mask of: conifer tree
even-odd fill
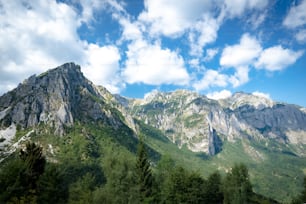
[[[205,203],[215,204],[222,203],[223,201],[223,193],[221,187],[221,176],[219,172],[215,172],[209,176],[207,180],[206,190],[205,195]]]
[[[248,170],[246,166],[242,164],[238,165],[235,165],[230,172],[226,176],[223,188],[224,194],[224,203],[227,204],[242,204],[249,203],[249,200],[252,194],[252,187],[249,179]]]
[[[148,159],[147,150],[146,152],[145,145],[142,138],[140,138],[137,151],[136,169],[137,183],[138,187],[138,191],[141,203],[146,202],[152,198],[152,194],[153,178],[149,160]]]
[[[32,142],[28,142],[26,145],[26,149],[24,150],[20,149],[20,157],[24,162],[25,167],[25,171],[23,173],[25,177],[26,181],[26,184],[29,189],[35,190],[37,185],[37,182],[39,178],[39,176],[43,174],[45,168],[46,160],[42,152],[42,147],[37,146],[36,144]]]

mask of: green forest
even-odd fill
[[[103,160],[87,159],[75,160],[73,159],[62,162],[47,162],[46,158],[43,153],[43,148],[33,142],[28,142],[23,149],[21,149],[3,163],[0,172],[0,203],[120,203],[223,203],[227,204],[260,203],[277,203],[277,202],[254,193],[252,190],[252,184],[250,181],[247,167],[243,164],[237,164],[232,167],[230,171],[222,175],[217,171],[204,178],[196,172],[189,171],[182,167],[175,164],[171,157],[166,155],[161,157],[159,161],[154,163],[149,159],[147,147],[141,138],[136,153],[133,157],[120,150],[121,146],[106,146],[104,150],[104,155],[95,155],[93,147],[88,150],[95,156],[101,156]],[[296,198],[291,203],[302,203],[306,201],[306,179],[304,179],[304,191]]]

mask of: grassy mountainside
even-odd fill
[[[185,147],[180,149],[166,138],[161,131],[151,127],[138,120],[138,124],[141,130],[144,135],[149,146],[158,152],[163,155],[168,155],[176,161],[180,165],[197,172],[205,177],[207,176],[216,170],[218,170],[222,173],[228,172],[235,163],[244,163],[248,167],[253,187],[255,192],[274,199],[282,203],[288,203],[301,191],[302,187],[303,178],[306,168],[305,158],[299,157],[291,153],[290,147],[271,142],[268,144],[262,144],[256,141],[242,140],[237,140],[235,143],[231,142],[225,142],[222,151],[218,154],[214,156],[209,156],[203,153],[196,153],[192,152]]]
[[[158,171],[158,163],[163,156],[169,156],[177,166],[183,167],[193,175],[207,177],[217,170],[226,176],[235,164],[243,163],[248,167],[255,192],[282,202],[288,202],[300,192],[302,185],[302,176],[306,173],[305,146],[303,138],[305,128],[300,126],[306,121],[306,114],[295,107],[282,105],[273,109],[268,102],[243,93],[243,97],[251,98],[252,103],[265,108],[257,109],[249,105],[233,110],[228,109],[235,99],[224,107],[218,102],[188,91],[183,90],[170,93],[155,93],[144,100],[131,100],[109,93],[104,87],[96,87],[81,74],[80,67],[71,62],[36,77],[32,76],[12,91],[0,97],[0,176],[7,183],[15,182],[15,176],[6,176],[20,171],[18,160],[18,149],[24,148],[26,141],[30,140],[41,146],[48,162],[43,189],[51,183],[56,184],[52,177],[58,178],[64,185],[63,200],[70,203],[80,202],[87,203],[103,201],[110,203],[123,203],[132,202],[135,197],[135,176],[133,172],[135,168],[135,156],[140,137],[144,138],[154,173]],[[280,126],[287,126],[286,123],[293,123],[299,129],[293,132],[290,137],[274,137]],[[264,132],[272,138],[260,134],[258,128],[267,121],[273,125]],[[285,117],[288,110],[291,114],[291,121],[279,120],[279,116]],[[275,110],[278,114],[272,117]],[[243,100],[243,104],[251,102]],[[59,171],[57,176],[52,173]],[[173,169],[167,169],[170,174]],[[5,192],[11,189],[1,189]],[[294,135],[302,133],[298,137]]]

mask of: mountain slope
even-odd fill
[[[97,128],[100,126],[104,128],[108,128],[117,131],[126,132],[127,137],[130,137],[133,144],[127,144],[131,148],[136,149],[137,141],[132,130],[127,127],[125,119],[120,112],[109,103],[105,95],[101,94],[99,89],[83,76],[79,66],[72,63],[67,63],[59,67],[50,70],[38,76],[32,76],[27,79],[16,88],[0,97],[0,136],[3,140],[0,144],[3,154],[11,153],[18,147],[19,143],[26,139],[32,134],[36,134],[40,135],[45,133],[57,135],[64,135],[68,133],[70,129],[81,124],[96,124]],[[119,142],[129,141],[121,138]]]
[[[49,162],[68,164],[81,163],[86,167],[99,163],[111,175],[111,166],[116,165],[116,156],[132,162],[138,141],[137,137],[142,136],[146,141],[152,161],[156,163],[162,155],[170,155],[177,164],[206,176],[215,171],[228,172],[233,165],[240,162],[245,163],[249,168],[255,192],[280,201],[289,201],[300,189],[304,170],[306,174],[306,114],[305,109],[298,106],[275,102],[265,98],[243,93],[237,93],[225,100],[215,101],[191,91],[181,90],[167,93],[153,92],[144,99],[130,99],[117,95],[113,95],[103,87],[94,85],[83,76],[79,66],[72,63],[68,63],[37,76],[33,76],[23,82],[15,89],[0,97],[0,161],[11,154],[27,140],[35,141],[41,145]]]
[[[135,117],[154,127],[163,131],[171,141],[181,147],[185,145],[191,150],[195,152],[204,152],[211,155],[218,153],[222,148],[222,141],[234,141],[237,139],[246,138],[265,141],[270,139],[274,139],[281,143],[296,145],[296,149],[291,150],[300,155],[305,155],[305,149],[298,146],[306,144],[306,115],[298,106],[286,104],[277,103],[265,98],[243,93],[238,93],[225,100],[216,101],[189,91],[180,90],[175,92],[165,93],[154,92],[143,100],[131,100],[128,107],[129,112]]]
[[[57,134],[63,134],[63,125],[72,125],[75,120],[91,119],[94,120],[103,120],[116,126],[116,122],[103,106],[105,103],[99,92],[91,82],[86,79],[80,71],[80,67],[72,63],[67,63],[55,69],[46,72],[36,77],[35,75],[27,79],[15,89],[0,98],[0,107],[2,115],[1,120],[1,126],[4,127],[11,123],[18,125],[24,128],[31,127],[46,122],[55,127]]]

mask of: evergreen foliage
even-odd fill
[[[190,171],[174,162],[171,156],[165,155],[156,163],[151,162],[146,146],[142,138],[140,138],[136,155],[109,137],[104,136],[102,132],[97,132],[88,137],[80,135],[66,136],[70,143],[64,143],[61,149],[60,160],[48,163],[42,153],[42,148],[34,143],[28,143],[25,149],[14,155],[2,163],[0,169],[0,203],[97,203],[118,204],[158,203],[170,204],[175,203],[208,203],[212,204],[227,203],[277,203],[252,192],[252,186],[249,180],[248,169],[244,164],[236,165],[223,178],[219,172],[214,172],[205,179],[197,172]],[[87,155],[69,159],[74,154]],[[84,135],[89,135],[86,129],[82,129]],[[94,154],[86,154],[93,149]]]
[[[153,192],[152,187],[153,189],[153,178],[149,160],[148,157],[147,152],[145,148],[145,145],[142,138],[139,141],[137,152],[136,167],[136,172],[135,170],[139,194],[140,198],[140,202],[147,202],[152,199]]]
[[[23,181],[26,188],[32,189],[34,190],[36,189],[39,176],[43,174],[45,169],[46,160],[42,153],[42,147],[37,146],[36,144],[32,142],[28,142],[27,144],[26,142],[26,149],[24,150],[20,149],[20,157],[21,159],[24,163],[24,170],[20,176],[21,178],[19,179],[24,179]]]
[[[222,203],[223,201],[222,182],[222,178],[219,172],[214,172],[208,177],[205,192],[205,203],[216,204]]]
[[[252,193],[252,186],[249,179],[248,170],[246,166],[242,164],[236,164],[228,174],[226,175],[223,188],[224,194],[224,203],[227,204],[244,204],[249,203]]]
[[[294,199],[293,198],[292,204],[295,204],[306,203],[306,176],[304,176],[303,183],[303,189],[299,196]]]
[[[2,192],[0,197],[0,201],[18,203],[18,202],[29,203],[36,203],[38,195],[40,190],[38,186],[39,177],[44,173],[46,162],[46,160],[42,153],[42,148],[31,142],[27,142],[25,150],[20,149],[19,157],[7,163],[1,171],[0,175],[1,187]]]

